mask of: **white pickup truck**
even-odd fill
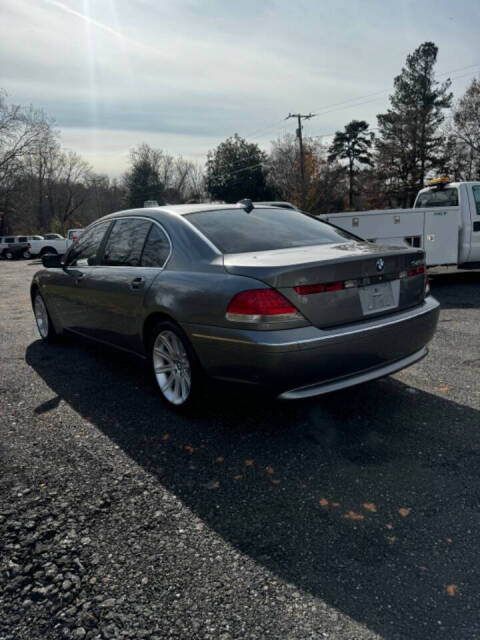
[[[344,212],[325,214],[320,217],[364,239],[386,245],[403,245],[423,248],[426,253],[426,266],[455,265],[462,268],[473,269],[480,268],[480,182],[450,182],[447,177],[430,181],[430,186],[419,191],[412,209],[375,210],[354,212]]]
[[[30,241],[30,247],[28,252],[30,255],[25,257],[42,256],[48,253],[61,255],[65,254],[70,245],[76,240],[83,229],[71,229],[67,231],[66,239],[59,234],[51,233],[49,234],[45,234],[42,240],[34,240]]]

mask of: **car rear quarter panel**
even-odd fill
[[[225,317],[226,311],[230,301],[235,294],[242,290],[268,287],[263,283],[248,277],[229,275],[223,271],[215,272],[199,272],[172,271],[168,269],[159,273],[145,296],[145,306],[146,318],[153,313],[163,313],[171,317],[182,326],[186,324],[201,324],[215,326],[233,326]]]

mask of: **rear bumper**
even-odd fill
[[[414,308],[387,316],[328,330],[322,330],[311,326],[295,329],[276,331],[256,331],[193,325],[185,326],[206,373],[211,376],[259,385],[272,389],[285,398],[305,397],[329,392],[387,375],[412,364],[427,354],[426,346],[433,335],[438,321],[439,303],[430,295],[422,304]]]
[[[372,380],[392,374],[411,365],[425,357],[428,353],[428,349],[424,347],[417,352],[407,357],[388,364],[381,367],[374,367],[371,369],[350,375],[328,382],[322,382],[302,387],[281,393],[279,398],[286,399],[301,399],[333,392]]]

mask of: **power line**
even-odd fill
[[[337,103],[326,105],[318,110],[317,113],[312,113],[304,115],[300,114],[290,114],[278,122],[282,122],[291,117],[309,118],[339,110],[347,109],[352,107],[356,107],[376,101],[381,98],[376,98],[372,100],[367,100],[363,102],[357,102],[360,100],[388,92],[390,89],[377,92],[360,97]],[[224,178],[268,164],[268,160],[265,162],[261,162],[234,170],[224,174]],[[479,67],[480,63],[477,63],[438,74],[437,77],[442,77],[458,71]],[[326,134],[322,134],[310,136],[312,138],[322,138],[334,136],[336,132]],[[472,74],[468,73],[452,77],[451,81],[470,76]],[[265,132],[278,128],[277,123],[262,131]],[[341,109],[330,109],[332,107],[346,105]],[[234,165],[240,165],[243,161],[234,162]],[[378,127],[370,127],[372,131],[378,130]],[[253,138],[249,136],[250,141]],[[303,138],[302,140],[302,148],[303,146]],[[328,112],[324,109],[329,109]]]
[[[391,92],[392,86],[387,89],[383,89],[372,93],[338,102],[318,107],[315,111],[315,115],[323,115],[338,110],[331,108],[340,106],[343,110],[352,107],[361,106],[380,99],[387,93]],[[245,136],[245,138],[252,139],[257,139],[263,135],[263,134],[278,128],[278,125],[283,122],[283,118],[282,120],[276,120],[275,123],[266,128],[257,129]],[[480,67],[480,63],[474,64],[454,69],[436,74],[436,77],[443,77],[458,71]],[[466,75],[456,76],[451,80],[462,78],[471,74],[464,74]],[[358,102],[375,96],[379,96],[373,100],[368,100],[365,102]]]

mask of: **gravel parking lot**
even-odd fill
[[[39,265],[27,262],[0,263],[1,374],[0,383],[0,640],[146,638],[229,638],[431,639],[480,639],[479,587],[480,471],[480,273],[435,273],[431,291],[443,303],[439,327],[428,358],[396,376],[315,400],[292,403],[274,402],[237,388],[211,386],[197,413],[181,417],[163,405],[143,365],[109,350],[73,340],[50,346],[39,341],[29,301],[29,283]]]

